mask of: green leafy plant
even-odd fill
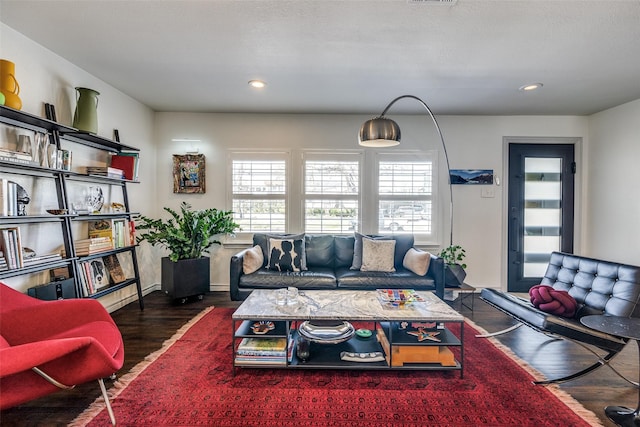
[[[444,259],[445,263],[448,265],[453,265],[458,264],[464,269],[468,266],[462,262],[466,255],[466,251],[459,245],[451,245],[441,250],[439,256]]]
[[[190,204],[183,201],[179,212],[167,207],[163,208],[173,217],[167,220],[157,219],[140,216],[136,218],[136,231],[144,231],[137,236],[137,242],[147,241],[152,245],[159,245],[167,248],[170,252],[169,258],[175,262],[179,260],[199,258],[205,254],[212,245],[222,243],[214,237],[223,234],[230,234],[240,227],[233,220],[233,211],[221,211],[214,208],[199,210],[192,210]]]

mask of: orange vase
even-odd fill
[[[19,96],[20,88],[16,78],[15,77],[15,63],[0,58],[0,91],[5,99],[4,105],[13,109],[20,110],[22,106],[22,102]]]

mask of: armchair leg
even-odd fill
[[[103,378],[98,379],[98,380],[106,406],[109,416],[113,426],[117,425],[116,424],[116,421],[115,416],[110,403],[106,388],[104,382]]]
[[[507,328],[496,332],[484,334],[477,334],[476,337],[479,338],[484,338],[493,337],[505,334],[517,329],[522,326],[523,326],[523,323],[517,323]]]

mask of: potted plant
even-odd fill
[[[233,220],[233,211],[221,211],[214,208],[199,210],[193,210],[190,204],[182,202],[179,212],[167,207],[163,209],[172,216],[166,220],[149,218],[145,216],[137,216],[136,229],[142,232],[137,235],[137,242],[148,241],[151,245],[164,247],[170,251],[169,257],[162,257],[162,290],[174,299],[186,300],[187,297],[197,295],[201,299],[209,289],[210,273],[210,258],[205,256],[212,245],[222,243],[216,239],[218,235],[229,234],[240,227]]]
[[[459,245],[451,245],[441,250],[439,256],[445,261],[445,285],[451,287],[460,287],[463,283],[466,276],[465,268],[468,266],[462,262],[466,256],[466,250]]]

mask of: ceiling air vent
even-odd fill
[[[407,0],[407,3],[412,4],[420,4],[437,5],[441,5],[452,6],[456,4],[458,0]]]

